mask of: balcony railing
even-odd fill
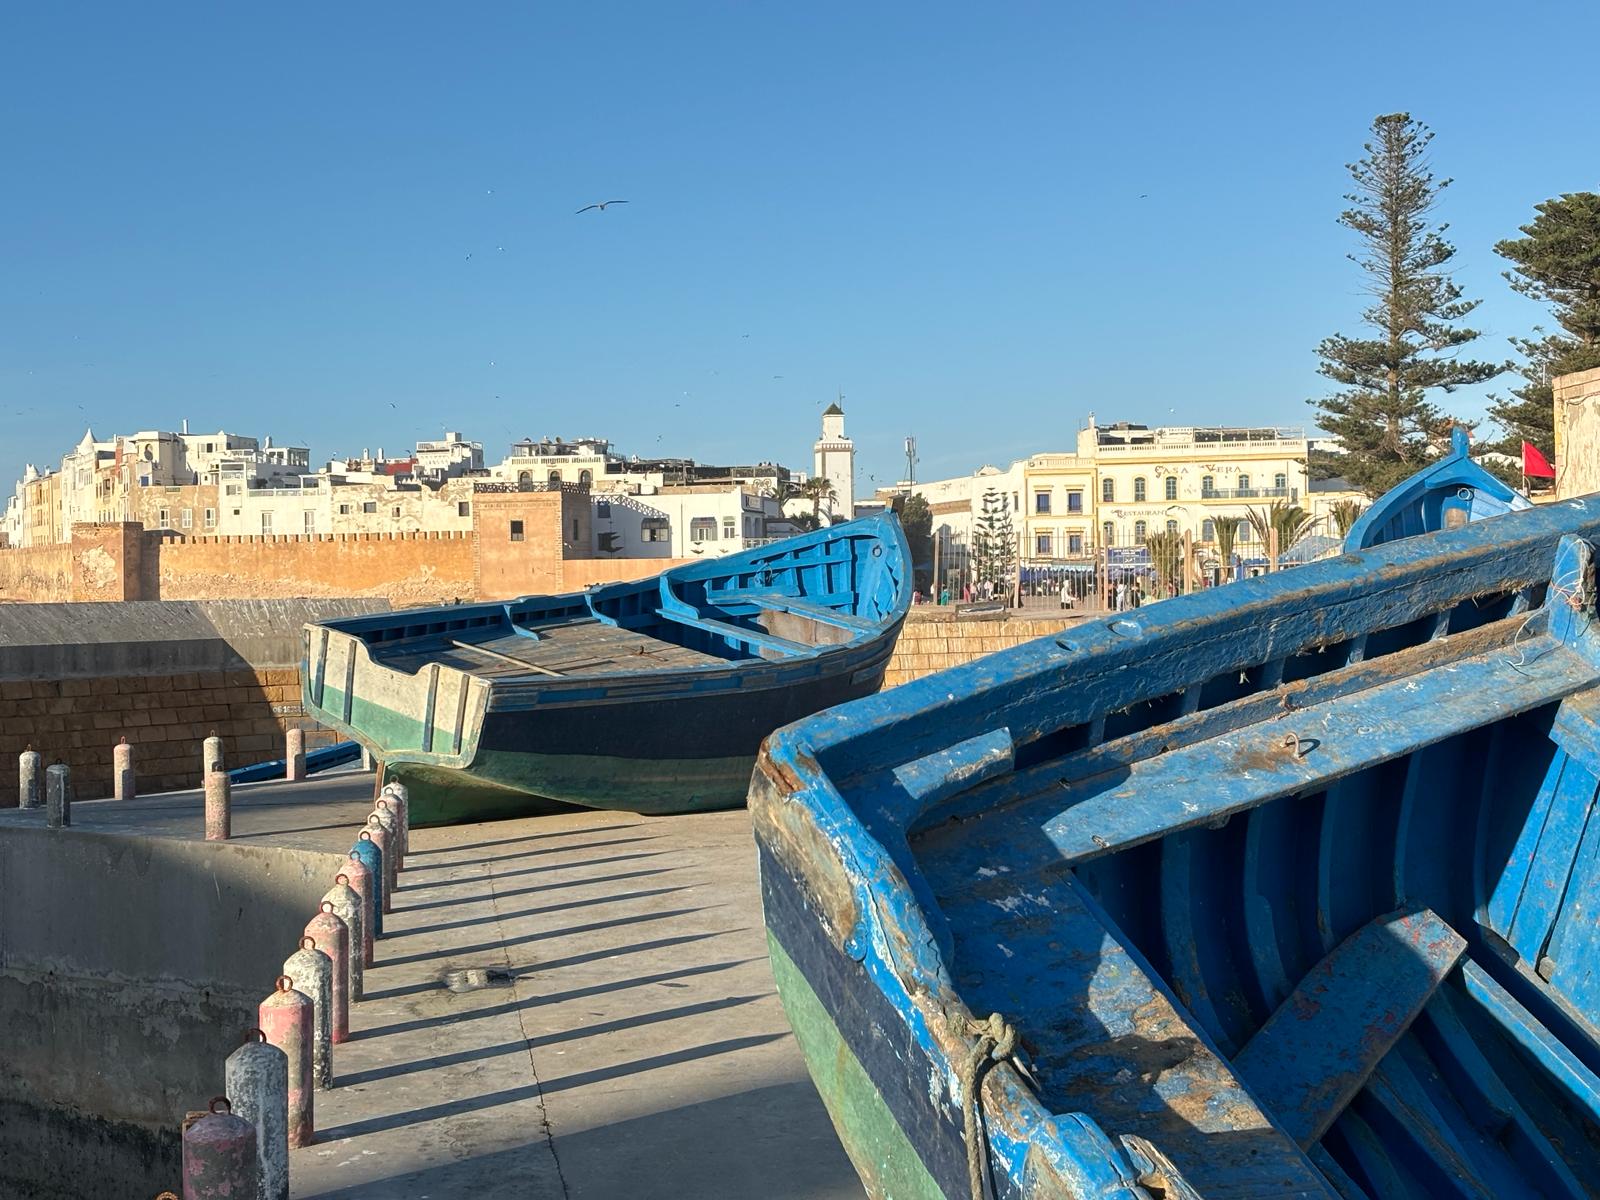
[[[1237,488],[1229,489],[1215,488],[1202,490],[1201,496],[1202,500],[1221,499],[1271,499],[1284,498],[1293,502],[1298,500],[1298,489],[1290,487],[1265,487],[1261,488]]]

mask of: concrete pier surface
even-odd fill
[[[509,821],[416,831],[361,1003],[351,1006],[352,1040],[335,1048],[335,1088],[316,1094],[317,1141],[291,1153],[292,1194],[297,1200],[466,1197],[603,1198],[857,1198],[865,1194],[815,1093],[776,997],[767,961],[748,816],[743,811],[661,818],[583,810]],[[234,791],[233,842],[339,852],[353,839],[371,803],[372,775],[351,771],[313,777],[305,783],[244,785]],[[198,838],[204,833],[198,792],[75,807],[77,827]]]

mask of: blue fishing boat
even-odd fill
[[[674,813],[742,804],[759,744],[776,727],[878,689],[913,592],[908,549],[896,515],[886,513],[718,558],[677,566],[655,577],[563,595],[526,597],[508,602],[409,610],[306,626],[301,686],[307,715],[370,748],[390,777],[409,786],[412,818],[417,824],[480,819],[537,810],[552,801],[645,813]]]
[[[1592,1197],[1600,1193],[1600,648],[1593,565],[1600,511],[1593,496],[1425,533],[1088,624],[806,719],[767,740],[750,791],[770,952],[779,992],[815,1082],[869,1194],[894,1200],[1272,1198]]]
[[[1466,429],[1453,428],[1451,450],[1429,466],[1383,494],[1355,521],[1345,538],[1345,549],[1362,549],[1404,537],[1459,526],[1471,521],[1531,507],[1530,501],[1470,458],[1470,442]]]

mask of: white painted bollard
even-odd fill
[[[19,757],[19,807],[27,809],[41,808],[44,804],[42,755],[29,746]]]
[[[376,821],[384,830],[388,837],[388,845],[392,851],[393,861],[388,870],[391,887],[395,884],[394,876],[400,871],[404,853],[402,836],[399,821],[392,803],[392,797],[380,796],[370,817],[368,822]]]
[[[283,1050],[267,1043],[265,1033],[258,1028],[246,1032],[246,1041],[227,1058],[225,1065],[225,1092],[231,1102],[233,1114],[254,1125],[257,1137],[260,1194],[263,1200],[289,1200],[288,1119],[288,1058]]]
[[[136,796],[136,783],[134,765],[133,748],[123,737],[113,751],[113,795],[116,800],[133,800]]]
[[[332,959],[316,948],[315,938],[301,937],[300,948],[283,963],[283,974],[291,979],[294,989],[311,998],[313,1006],[312,1072],[317,1090],[329,1090],[333,1087],[332,1030]]]
[[[223,743],[220,737],[214,733],[204,740],[202,750],[202,771],[203,777],[223,770]]]
[[[381,796],[389,798],[393,806],[401,831],[401,851],[403,856],[409,853],[409,796],[407,788],[399,782],[390,782],[382,788]]]
[[[351,1003],[362,1000],[364,991],[364,972],[368,943],[362,911],[364,906],[361,898],[349,885],[349,877],[341,871],[336,877],[335,885],[323,895],[323,901],[332,905],[333,912],[343,921],[349,932],[350,951],[349,955],[350,997]]]
[[[298,728],[290,728],[286,734],[285,778],[290,781],[300,781],[306,779],[306,758],[304,748],[304,731]]]
[[[205,840],[212,841],[230,840],[231,834],[231,781],[225,772],[218,770],[206,774],[204,783]]]
[[[72,791],[70,768],[66,763],[58,762],[46,768],[46,797],[47,825],[51,828],[70,827]]]

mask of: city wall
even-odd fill
[[[148,793],[199,785],[201,742],[213,732],[222,738],[228,767],[282,758],[287,728],[306,728],[308,747],[327,743],[333,735],[303,717],[298,675],[302,626],[307,622],[384,610],[384,601],[360,600],[232,601],[206,603],[134,602],[87,605],[0,605],[0,765],[0,808],[18,801],[17,755],[31,745],[46,761],[71,765],[75,794],[84,800],[110,795],[112,746],[124,735],[134,747],[140,789]]]
[[[905,625],[885,673],[885,688],[896,686],[1060,631],[1083,622],[1087,618],[1075,616],[1043,617],[958,618],[951,609],[928,606],[913,609]]]

